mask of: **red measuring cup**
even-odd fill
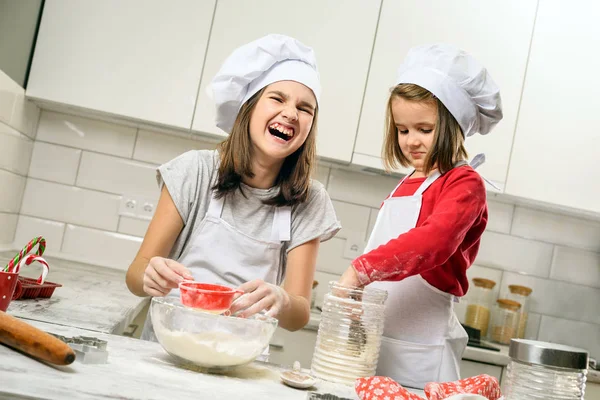
[[[220,314],[228,310],[235,298],[236,294],[243,294],[244,292],[240,290],[214,284],[210,284],[191,281],[183,281],[179,286],[181,302],[184,306],[199,309],[216,314]]]

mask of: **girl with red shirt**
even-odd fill
[[[389,291],[385,311],[385,323],[377,374],[390,377],[406,387],[422,388],[429,382],[451,381],[459,379],[459,363],[468,339],[453,310],[453,301],[467,292],[468,286],[466,271],[474,262],[488,218],[485,187],[482,178],[466,161],[465,138],[476,133],[487,134],[502,117],[500,91],[484,67],[468,54],[449,45],[438,44],[413,48],[399,69],[397,79],[388,101],[384,161],[388,169],[403,165],[415,169],[405,177],[383,203],[364,254],[353,261],[351,266],[342,276],[340,283],[347,286],[370,286]]]

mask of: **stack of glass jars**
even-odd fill
[[[474,286],[469,290],[468,299],[468,304],[464,324],[470,327],[480,330],[482,338],[487,335],[492,304],[493,300],[492,295],[492,290],[496,284],[494,281],[482,278],[473,278],[473,282]]]
[[[503,382],[502,390],[505,400],[547,400],[584,399],[585,386],[586,382],[588,361],[588,354],[585,350],[557,344],[519,339],[513,339],[510,344],[509,353],[510,360],[507,366],[507,375]]]
[[[384,324],[384,304],[387,297],[387,291],[367,287],[363,289],[349,288],[342,286],[335,282],[329,282],[329,291],[324,298],[318,334],[311,367],[311,372],[315,377],[332,382],[353,385],[357,378],[371,376],[375,374],[379,356],[379,352]]]
[[[508,299],[515,301],[520,303],[521,307],[519,311],[519,320],[516,338],[524,338],[528,317],[529,303],[528,305],[529,296],[532,292],[531,288],[525,286],[515,285],[509,285],[510,294],[508,295]]]
[[[496,305],[493,310],[489,339],[494,342],[507,345],[509,344],[512,338],[516,337],[518,328],[521,305],[515,301],[507,299],[498,299]]]

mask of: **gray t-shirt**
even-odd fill
[[[211,188],[215,181],[218,170],[219,157],[216,150],[192,150],[181,155],[158,168],[157,179],[160,187],[165,184],[184,223],[183,228],[168,258],[178,260],[185,249],[193,239],[195,230],[204,218],[209,206],[212,192]],[[308,200],[293,207],[291,217],[291,239],[283,245],[283,251],[288,252],[298,246],[317,238],[322,242],[334,237],[341,227],[328,194],[320,182],[312,180]],[[245,234],[261,240],[270,240],[275,207],[263,204],[262,200],[272,197],[278,189],[274,187],[269,189],[257,189],[241,184],[246,197],[238,190],[232,195],[226,197],[221,217],[226,222]]]

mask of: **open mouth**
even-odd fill
[[[269,125],[268,129],[271,135],[272,135],[276,137],[285,141],[288,141],[292,139],[294,135],[294,129],[289,127],[287,127],[279,123],[274,123],[270,125]]]

